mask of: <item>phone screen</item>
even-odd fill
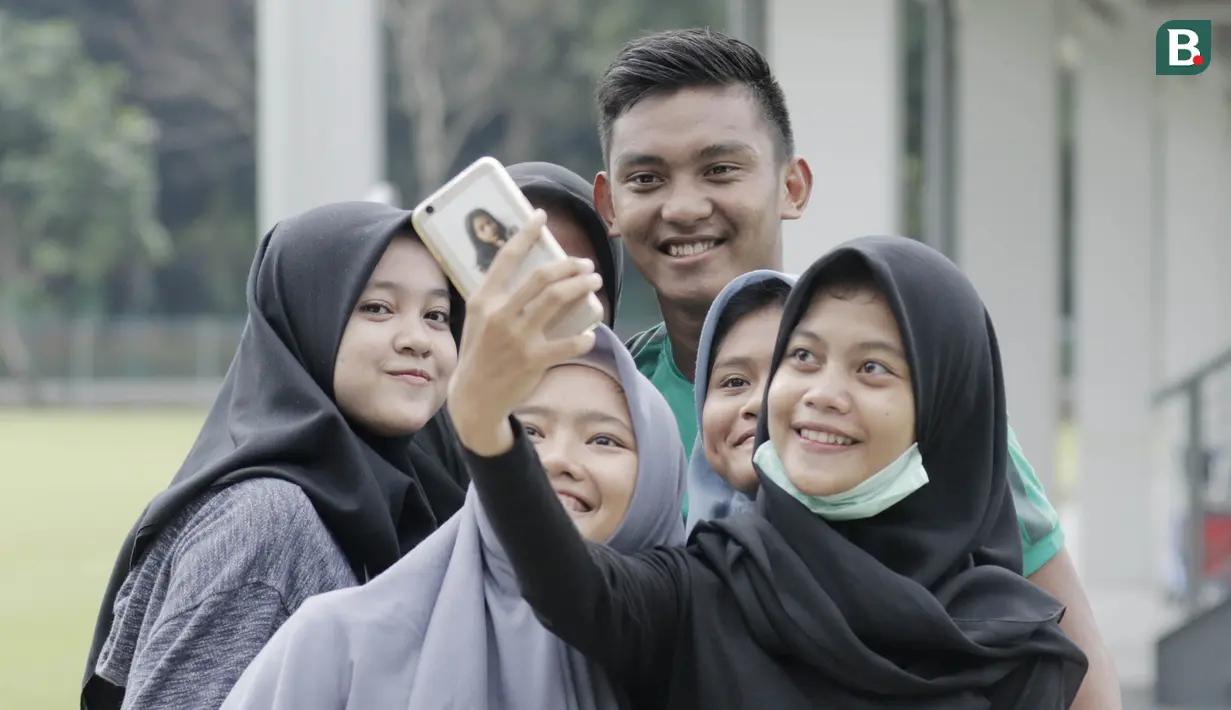
[[[523,211],[509,199],[491,173],[481,173],[460,192],[454,195],[447,203],[433,211],[432,219],[439,229],[466,234],[465,240],[454,240],[451,245],[464,264],[475,267],[479,273],[486,273],[499,249],[522,228]]]
[[[456,188],[447,187],[420,205],[428,216],[423,222],[425,241],[436,245],[433,251],[458,288],[467,298],[477,290],[500,249],[519,232],[531,214],[529,205],[516,199],[521,196],[510,180],[502,180],[499,163],[493,169],[489,165],[473,172]],[[603,309],[597,298],[592,298],[563,316],[549,328],[549,334],[575,334],[591,328],[602,321]],[[548,237],[529,251],[510,279],[509,288],[517,288],[538,266],[566,257],[552,239]]]

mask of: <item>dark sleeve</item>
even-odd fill
[[[487,459],[462,449],[486,512],[516,571],[523,595],[544,625],[561,639],[602,665],[615,680],[643,689],[665,687],[686,597],[686,563],[683,549],[659,549],[635,555],[621,555],[604,546],[585,542],[557,499],[533,446],[518,423],[511,419],[515,443],[507,453]]]

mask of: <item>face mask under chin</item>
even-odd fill
[[[766,441],[757,448],[753,458],[754,463],[771,482],[789,494],[815,514],[828,520],[841,521],[867,519],[880,514],[927,484],[929,479],[916,442],[890,464],[846,491],[824,496],[809,495],[799,490],[790,479],[771,441]]]

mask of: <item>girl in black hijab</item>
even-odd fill
[[[448,400],[476,487],[517,573],[523,593],[548,629],[604,666],[639,708],[887,708],[1044,710],[1069,707],[1086,669],[1085,655],[1058,628],[1063,606],[1022,577],[1020,541],[1006,477],[1007,427],[1002,371],[995,334],[983,304],[965,276],[940,254],[911,239],[875,237],[851,241],[818,260],[799,280],[784,309],[757,437],[758,511],[697,526],[687,547],[625,556],[582,541],[556,503],[525,433],[506,414],[523,386],[500,381],[501,366],[525,380],[565,348],[549,346],[524,322],[496,325],[510,318],[543,319],[533,311],[579,292],[576,278],[546,277],[536,286],[551,299],[483,293],[469,303],[476,318]]]
[[[462,319],[461,302],[434,260],[408,227],[408,212],[377,203],[329,204],[278,224],[259,244],[247,284],[248,319],[232,365],[200,435],[168,489],[152,500],[123,544],[102,603],[82,693],[82,708],[218,708],[248,663],[287,618],[308,596],[361,583],[392,565],[463,505],[465,476],[441,464],[450,433],[440,409],[456,362],[456,337]],[[431,455],[413,437],[418,432],[431,442]]]
[[[606,326],[614,328],[621,290],[623,269],[623,253],[621,247],[609,236],[607,227],[593,202],[593,184],[567,168],[553,163],[536,161],[515,164],[508,168],[509,174],[533,206],[546,212],[548,228],[562,248],[569,256],[591,260],[603,281],[603,288],[596,294],[603,306]]]

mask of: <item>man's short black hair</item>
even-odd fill
[[[763,55],[749,44],[721,33],[707,29],[686,29],[661,32],[634,40],[625,45],[600,79],[597,94],[601,142],[605,163],[608,159],[614,122],[646,97],[673,93],[687,88],[743,86],[749,90],[772,128],[779,159],[785,160],[794,155],[794,141],[784,94]]]

